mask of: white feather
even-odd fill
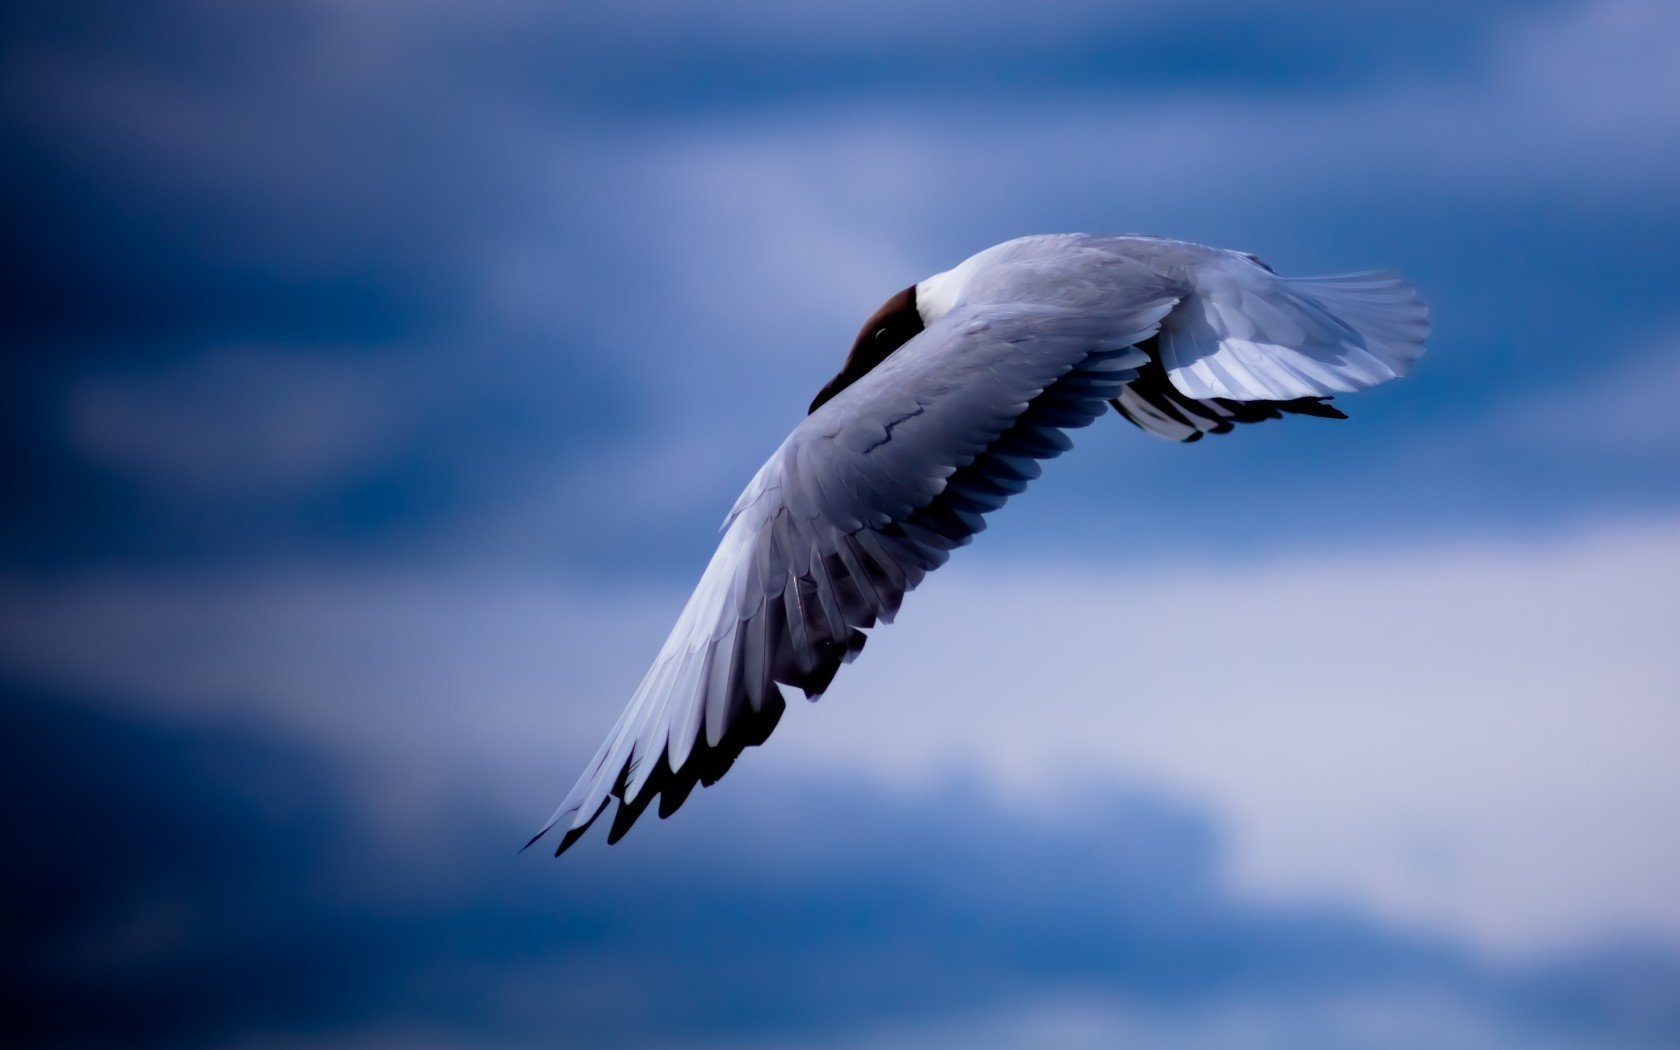
[[[1393,274],[1373,273],[1298,279],[1281,278],[1239,255],[1229,253],[1209,259],[1192,273],[1194,291],[1163,322],[1160,340],[1161,361],[1175,387],[1189,398],[1276,401],[1353,392],[1405,375],[1423,352],[1428,330],[1427,310],[1412,288]]]

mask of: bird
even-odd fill
[[[1151,235],[1049,234],[1006,240],[893,295],[865,321],[838,372],[817,392],[804,417],[752,478],[723,522],[719,545],[655,661],[571,791],[526,847],[561,827],[556,857],[572,846],[616,800],[607,842],[616,843],[658,797],[660,818],[671,816],[698,785],[715,784],[745,749],[765,743],[785,710],[784,685],[815,701],[864,646],[870,628],[892,621],[906,594],[987,526],[985,519],[1040,474],[1040,463],[1073,447],[1068,432],[1088,426],[1110,410],[1152,436],[1183,443],[1288,414],[1347,419],[1330,399],[1405,376],[1423,354],[1430,327],[1427,308],[1411,285],[1390,270],[1298,279],[1281,276],[1256,255]]]

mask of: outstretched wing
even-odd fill
[[[1152,336],[1177,299],[1156,297],[1104,314],[1042,306],[959,307],[803,420],[753,479],[730,514],[718,550],[645,679],[575,787],[536,837],[564,824],[557,854],[565,850],[617,799],[610,842],[621,836],[657,795],[662,817],[675,810],[697,783],[708,785],[724,774],[741,751],[767,738],[785,706],[778,685],[795,686],[814,698],[864,645],[863,630],[892,618],[906,593],[984,526],[983,518],[1039,474],[1038,462],[1072,447],[1063,431],[1090,424],[1146,359],[1134,345]]]

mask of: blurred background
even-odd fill
[[[879,3],[306,0],[22,3],[0,14],[5,494],[0,519],[0,670],[7,811],[4,1042],[15,1047],[1051,1047],[1553,1050],[1680,1047],[1680,118],[1680,8],[1668,0],[1485,3]],[[595,835],[561,860],[515,851],[570,785],[662,642],[737,492],[841,360],[860,321],[888,294],[1009,236],[1063,230],[1154,232],[1254,252],[1287,275],[1396,267],[1432,305],[1436,336],[1413,378],[1343,402],[1349,422],[1293,418],[1178,447],[1106,418],[917,595],[817,707],[794,703],[774,739],[667,823],[648,820],[612,850]]]

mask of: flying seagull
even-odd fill
[[[1387,271],[1312,278],[1282,278],[1253,255],[1153,236],[1029,236],[997,245],[890,297],[865,323],[838,373],[816,395],[806,415],[752,479],[726,518],[719,547],[651,668],[581,778],[531,843],[560,826],[559,855],[617,800],[608,842],[616,842],[658,796],[661,818],[676,810],[697,784],[714,784],[745,748],[765,742],[784,710],[783,684],[816,699],[865,645],[865,630],[893,619],[905,594],[986,526],[984,518],[1040,474],[1039,463],[1072,447],[1066,432],[1093,423],[1108,407],[1149,434],[1183,443],[1289,413],[1346,419],[1328,400],[1403,376],[1424,352],[1428,310],[1410,286]]]

